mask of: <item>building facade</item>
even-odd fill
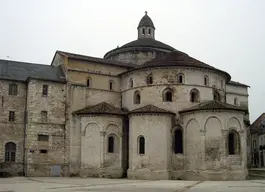
[[[143,179],[231,180],[242,180],[247,178],[248,174],[247,168],[251,158],[251,151],[248,142],[249,132],[248,125],[248,86],[231,80],[231,76],[226,72],[199,61],[180,51],[155,39],[155,28],[151,19],[146,13],[140,22],[137,29],[138,39],[106,53],[103,59],[59,51],[55,54],[50,66],[0,60],[0,71],[2,104],[0,108],[0,127],[1,131],[0,158],[2,172],[18,175],[35,176],[67,176],[100,177]]]
[[[262,168],[265,167],[265,113],[263,113],[252,123],[250,127],[251,137],[251,142],[252,163],[252,167],[258,168]]]

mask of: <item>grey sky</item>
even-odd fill
[[[249,94],[249,101],[251,121],[255,120],[265,109],[265,27],[264,23],[265,15],[265,0],[153,0],[99,0],[95,1],[89,0],[44,0],[0,0],[1,4],[0,19],[0,59],[7,59],[23,61],[46,64],[50,64],[56,50],[66,51],[98,57],[102,57],[108,51],[124,44],[137,38],[137,25],[146,10],[152,19],[156,28],[156,39],[170,45],[179,50],[183,51],[196,58],[213,66],[226,71],[231,75],[233,80],[250,85]]]

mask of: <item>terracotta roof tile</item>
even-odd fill
[[[157,107],[153,105],[146,105],[146,106],[135,109],[129,112],[128,113],[128,114],[143,113],[159,113],[170,114],[174,115],[176,114],[172,112],[161,108]]]
[[[79,115],[92,114],[101,114],[118,115],[123,115],[125,114],[122,110],[115,107],[105,102],[104,102],[91,106],[86,107],[82,109],[78,110],[72,113],[75,114]]]
[[[209,101],[201,103],[197,105],[180,111],[180,113],[195,111],[202,110],[233,110],[238,111],[247,112],[249,111],[245,108],[240,107],[232,105],[226,103],[222,103],[215,100],[211,100],[213,101]]]

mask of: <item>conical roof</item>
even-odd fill
[[[139,23],[138,28],[141,27],[151,27],[155,29],[155,27],[152,20],[151,19],[147,14],[147,11],[146,11],[144,16],[142,18]]]

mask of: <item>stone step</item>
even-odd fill
[[[252,168],[254,169],[249,169],[249,177],[252,178],[261,178],[265,179],[265,169],[263,168]]]

